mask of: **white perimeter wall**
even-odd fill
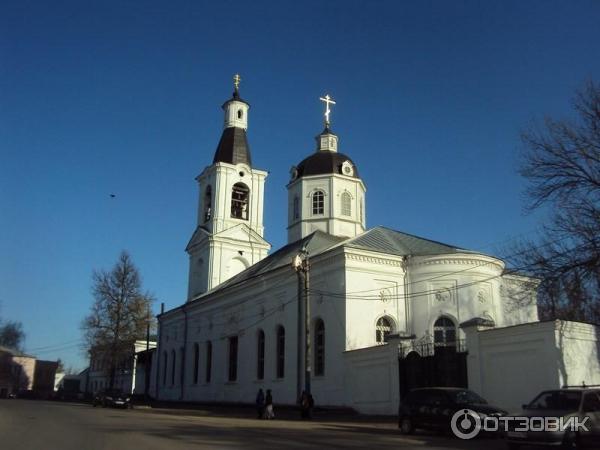
[[[542,390],[559,388],[566,384],[600,384],[599,342],[598,337],[600,327],[575,322],[552,321],[526,324],[502,328],[481,330],[471,326],[465,330],[469,354],[467,359],[469,387],[487,399],[490,403],[511,411],[518,411],[522,404],[529,402]]]

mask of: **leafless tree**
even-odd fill
[[[152,321],[152,308],[153,296],[146,292],[142,292],[141,277],[129,254],[124,251],[111,271],[94,271],[93,276],[93,292],[94,300],[90,313],[83,321],[82,326],[87,350],[91,358],[102,358],[109,372],[111,389],[113,387],[118,367],[132,355],[133,344],[136,340],[145,338],[147,329]]]
[[[528,181],[527,192],[528,210],[534,210],[543,206],[549,206],[550,220],[544,225],[540,240],[519,243],[512,262],[516,267],[523,267],[540,279],[539,304],[541,318],[559,318],[588,321],[600,323],[600,86],[589,80],[573,99],[573,107],[576,113],[576,120],[557,120],[547,117],[541,126],[533,126],[520,135],[525,148],[520,172]]]
[[[10,348],[18,350],[23,350],[23,345],[25,338],[25,334],[21,322],[9,321],[2,324],[0,322],[0,345]]]

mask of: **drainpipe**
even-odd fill
[[[409,256],[403,256],[402,267],[404,271],[404,278],[403,276],[404,284],[404,292],[405,314],[405,330],[407,334],[412,333],[412,325],[410,321],[411,320],[410,309],[410,301],[408,289],[408,272]]]

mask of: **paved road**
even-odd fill
[[[496,440],[461,441],[457,439],[420,434],[408,437],[400,435],[393,423],[376,423],[364,421],[314,421],[308,422],[289,420],[264,421],[241,417],[235,418],[214,416],[207,412],[199,412],[140,409],[124,410],[94,408],[89,405],[25,400],[0,400],[0,450],[150,450],[209,449],[304,449],[309,448],[372,449],[376,448],[433,449],[505,450],[503,442]]]

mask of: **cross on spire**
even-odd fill
[[[233,77],[235,91],[237,92],[239,90],[239,86],[241,79],[240,75],[239,74],[235,74]]]
[[[331,112],[329,105],[335,105],[336,103],[327,93],[324,97],[320,97],[320,100],[325,103],[325,114],[324,112],[325,120],[325,127],[329,127],[330,123],[329,116]]]

